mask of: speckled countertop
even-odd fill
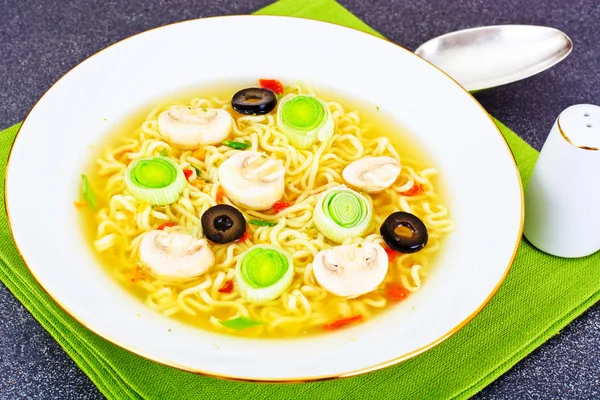
[[[429,0],[391,1],[339,0],[343,5],[391,40],[412,50],[427,39],[449,31],[481,25],[513,23],[554,26],[566,32],[574,41],[575,49],[568,59],[551,70],[527,80],[480,94],[478,98],[485,108],[539,150],[556,116],[569,105],[580,103],[600,104],[600,0],[494,0]],[[269,4],[272,0],[108,0],[46,1],[0,0],[0,128],[5,128],[23,119],[30,108],[51,84],[79,62],[111,43],[147,29],[177,21],[213,15],[246,14]],[[92,383],[0,282],[0,399],[98,399],[102,397]],[[600,399],[600,305],[596,305],[475,397],[479,399]]]

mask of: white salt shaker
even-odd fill
[[[561,257],[582,257],[600,250],[600,106],[582,104],[569,107],[559,115],[541,151],[525,194],[525,221],[524,234],[531,243],[544,252]]]

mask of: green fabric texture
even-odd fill
[[[462,330],[430,351],[398,365],[357,377],[330,381],[296,384],[268,384],[240,383],[204,377],[160,365],[128,352],[100,338],[80,325],[57,306],[33,279],[17,252],[9,232],[2,194],[2,209],[0,215],[0,279],[74,360],[108,399],[219,399],[224,398],[247,399],[427,399],[468,398],[479,391],[548,339],[598,300],[600,293],[600,253],[582,259],[570,260],[553,257],[539,252],[526,242],[522,242],[512,269],[505,282],[488,306]],[[322,20],[352,27],[376,34],[373,30],[333,0],[315,0],[309,1],[283,0],[261,10],[260,14],[290,15]],[[524,182],[528,181],[538,153],[499,121],[495,121],[514,153]],[[0,133],[0,172],[3,177],[9,150],[20,125],[16,125]]]

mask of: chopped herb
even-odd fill
[[[223,141],[222,144],[226,146],[230,147],[234,149],[240,150],[244,150],[250,147],[251,146],[249,143],[232,141]]]
[[[240,317],[238,318],[232,319],[225,321],[218,321],[223,325],[231,329],[237,330],[241,330],[257,326],[264,324],[264,322],[258,321],[245,317]]]
[[[376,106],[376,110],[379,111],[379,106]]]
[[[198,178],[202,177],[201,176],[201,172],[199,168],[193,165],[190,165],[195,171]]]
[[[261,155],[262,158],[267,159],[266,155],[262,154],[264,155]]]
[[[173,329],[168,329],[168,332],[171,332],[172,330]]]
[[[107,118],[103,118],[104,121],[107,121]]]
[[[167,150],[165,149],[161,149],[159,153],[160,155],[164,157],[168,157],[169,155]]]
[[[83,198],[87,203],[90,208],[94,211],[97,211],[97,202],[96,195],[93,189],[90,185],[88,178],[85,174],[82,174],[82,194]]]
[[[208,112],[208,109],[204,108],[201,109],[205,112]]]
[[[267,226],[272,227],[278,225],[276,224],[278,223],[269,221],[263,220],[249,220],[248,223],[252,225],[261,226]]]

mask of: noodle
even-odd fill
[[[308,150],[299,150],[290,145],[286,136],[277,130],[274,115],[242,116],[237,115],[231,136],[248,141],[253,151],[263,151],[280,159],[286,168],[284,200],[293,204],[276,216],[271,213],[241,209],[246,218],[278,222],[274,227],[248,225],[252,244],[269,243],[287,250],[292,256],[295,272],[292,284],[280,298],[263,305],[247,303],[235,289],[232,293],[220,293],[220,288],[234,277],[234,269],[239,256],[250,247],[242,242],[212,246],[216,261],[214,266],[202,276],[185,284],[173,284],[156,279],[140,270],[137,264],[138,249],[143,235],[168,221],[176,221],[177,227],[165,227],[166,231],[179,230],[202,236],[200,215],[216,203],[221,189],[217,179],[217,169],[222,162],[239,151],[225,146],[205,146],[203,157],[190,150],[181,151],[162,140],[158,132],[157,116],[164,110],[184,103],[173,103],[153,109],[133,135],[119,138],[120,144],[108,147],[94,168],[100,204],[104,205],[94,216],[95,235],[94,246],[116,278],[141,297],[146,305],[157,311],[214,331],[232,333],[218,321],[243,316],[264,322],[266,324],[234,333],[247,336],[291,336],[318,332],[324,323],[360,314],[366,319],[389,306],[390,302],[380,289],[354,299],[346,299],[333,296],[316,284],[312,271],[312,259],[318,252],[337,245],[324,237],[311,222],[314,208],[320,194],[328,188],[343,183],[341,172],[346,165],[366,155],[394,157],[402,162],[401,174],[391,188],[379,194],[364,194],[375,210],[375,221],[366,238],[347,239],[347,243],[360,241],[384,243],[378,232],[379,226],[390,213],[401,210],[418,215],[427,226],[429,237],[428,245],[419,253],[399,255],[391,264],[383,285],[390,282],[400,283],[411,293],[418,291],[435,254],[439,251],[443,239],[454,227],[447,207],[442,204],[439,190],[434,181],[438,174],[437,169],[409,158],[419,154],[405,154],[408,158],[401,159],[391,137],[362,121],[360,112],[347,108],[341,103],[330,101],[328,105],[333,115],[336,128],[333,138]],[[157,155],[161,150],[167,150],[182,167],[195,167],[181,198],[169,206],[153,207],[137,200],[125,190],[123,173],[130,160]],[[217,108],[232,111],[230,103],[226,98],[209,97],[191,99],[191,106]],[[309,87],[293,86],[287,90],[296,93],[314,93]],[[423,191],[412,196],[401,195],[420,184]],[[225,197],[222,203],[233,204]]]

